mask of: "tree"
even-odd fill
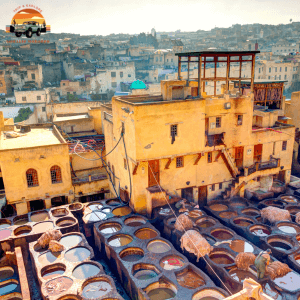
[[[14,122],[20,122],[25,120],[29,118],[29,116],[34,112],[28,107],[24,108],[20,108],[18,112],[18,115],[14,118]]]

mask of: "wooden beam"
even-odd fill
[[[194,163],[194,165],[197,165],[200,160],[202,155],[200,154],[202,153],[199,153]]]
[[[169,167],[171,163],[172,159],[170,158],[169,157],[168,161],[165,166],[165,169],[169,169]]]
[[[222,153],[221,149],[218,153],[218,154],[215,159],[215,162],[217,162]]]
[[[136,175],[137,173],[137,169],[139,165],[139,162],[137,162],[137,163],[134,167],[133,171],[133,175]]]

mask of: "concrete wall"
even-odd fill
[[[48,101],[45,90],[38,90],[34,91],[15,91],[15,95],[16,101],[17,104],[36,103],[44,103],[48,102]],[[38,100],[38,97],[40,97],[40,100]],[[24,101],[23,98],[23,97],[25,97]]]

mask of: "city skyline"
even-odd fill
[[[215,27],[230,27],[234,24],[251,24],[256,23],[274,25],[289,23],[291,18],[295,22],[299,21],[300,3],[296,1],[276,1],[276,3],[268,0],[254,0],[249,3],[244,3],[239,0],[232,0],[229,7],[228,1],[222,0],[211,2],[188,0],[183,3],[177,0],[173,1],[167,0],[163,2],[155,0],[150,2],[145,0],[137,1],[129,1],[125,3],[115,0],[105,3],[94,0],[84,1],[67,1],[63,2],[54,0],[49,3],[38,1],[32,1],[31,4],[39,7],[42,11],[43,15],[51,27],[53,33],[74,33],[84,35],[105,35],[122,33],[127,34],[137,34],[141,32],[149,32],[154,26],[157,31],[175,31],[179,29],[182,31],[210,30]],[[0,21],[1,29],[5,29],[5,26],[9,24],[16,8],[30,3],[23,1],[13,1],[1,4],[1,9],[3,16]]]

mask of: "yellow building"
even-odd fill
[[[253,89],[256,51],[250,52],[204,52],[179,54],[179,80],[161,81],[161,96],[148,95],[115,97],[112,100],[112,113],[103,111],[103,128],[107,153],[116,148],[106,159],[114,175],[113,180],[117,192],[124,199],[130,199],[131,206],[140,213],[150,213],[155,206],[165,205],[170,196],[180,196],[204,205],[210,200],[219,197],[227,198],[238,193],[243,196],[246,189],[259,185],[266,181],[262,179],[275,177],[289,183],[295,127],[281,122],[284,115],[282,104],[273,109],[268,107],[270,101],[264,101],[260,92],[254,96]],[[230,75],[230,65],[223,77],[217,76],[218,72],[214,72],[214,76],[207,78],[205,74],[206,64],[217,66],[218,61],[241,66],[248,62],[252,67],[250,77],[234,76]],[[200,67],[198,80],[182,79],[181,68],[185,58],[188,65],[195,63]],[[208,97],[205,90],[206,82],[214,82],[216,92]],[[222,94],[217,94],[216,84],[223,81]],[[249,81],[248,92],[242,91],[242,81]],[[234,81],[238,83],[238,89],[229,90]],[[116,146],[121,136],[123,129],[125,146],[122,141]],[[281,93],[281,104],[284,100]]]

